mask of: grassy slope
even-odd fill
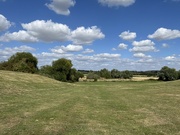
[[[103,134],[107,135],[112,134],[132,135],[136,134],[141,135],[157,135],[180,135],[180,106],[179,108],[180,100],[180,81],[170,82],[111,82],[83,82],[74,84],[62,83],[42,76],[4,71],[0,71],[0,135],[6,134],[10,135],[19,134],[17,135],[45,134],[51,135],[62,134],[88,134],[90,135]]]

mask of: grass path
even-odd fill
[[[84,82],[72,84],[64,83],[60,82],[44,77],[38,75],[34,75],[4,71],[0,71],[0,134],[3,135],[49,135],[98,135],[132,135],[136,134],[141,135],[180,135],[180,81],[168,82],[149,81],[139,82]]]

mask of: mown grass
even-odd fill
[[[3,135],[69,135],[95,135],[99,134],[106,135],[110,134],[115,135],[179,135],[180,133],[180,85],[180,81],[168,82],[151,81],[137,82],[83,82],[72,84],[59,82],[48,78],[37,75],[4,71],[0,71],[0,134]]]

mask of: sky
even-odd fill
[[[109,69],[146,71],[144,70],[159,70],[164,66],[166,66],[180,70],[180,0],[0,0],[0,61],[6,61],[9,57],[18,52],[31,52],[38,60],[38,66],[50,65],[54,61],[61,58],[71,59],[73,67],[79,70],[99,70],[105,68]]]

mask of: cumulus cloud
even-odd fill
[[[176,58],[174,55],[173,56],[169,56],[165,57],[165,60],[168,61],[174,61]]]
[[[136,62],[138,63],[153,63],[155,61],[152,59],[141,59]],[[148,66],[152,66],[150,65],[152,64],[148,65]]]
[[[98,54],[94,56],[107,59],[109,59],[116,58],[114,59],[120,58],[121,55],[119,54],[114,54],[104,53],[100,53],[102,54]]]
[[[88,27],[87,29],[83,27],[79,27],[75,30],[70,33],[72,34],[71,37],[74,44],[79,44],[81,45],[86,44],[90,44],[95,40],[104,38],[105,36],[97,26],[91,26],[93,27]]]
[[[51,3],[49,4],[46,3],[46,5],[49,9],[54,11],[55,13],[63,15],[69,15],[70,13],[70,12],[69,8],[75,5],[75,1],[73,0],[51,0]]]
[[[6,33],[2,36],[0,37],[0,41],[6,42],[13,41],[29,42],[37,42],[38,40],[38,39],[31,35],[26,31],[22,30],[18,31],[20,32]]]
[[[118,47],[120,49],[127,49],[128,45],[124,44],[125,43],[120,43]]]
[[[120,60],[120,56],[122,55],[118,54],[102,53],[98,54],[95,54],[90,56],[88,55],[89,56],[85,55],[78,55],[73,58],[75,62],[76,60],[79,64],[80,66],[81,64],[81,68],[84,67],[84,69],[88,69],[86,68],[92,69],[92,68],[96,69],[101,68],[99,69],[104,68],[106,67],[103,66],[102,68],[101,65],[105,64],[109,65],[113,65],[114,63],[118,63]]]
[[[82,52],[85,54],[94,53],[94,50],[90,49],[86,48],[88,49],[86,49]]]
[[[152,35],[148,35],[148,38],[152,39],[163,40],[168,40],[178,38],[180,38],[180,31],[178,30],[173,30],[165,28],[160,28],[156,30]]]
[[[27,30],[28,33],[33,36],[37,38],[42,41],[48,42],[57,41],[67,41],[70,37],[70,33],[71,31],[67,25],[59,23],[55,23],[50,20],[46,21],[42,20],[37,20],[26,24],[22,24],[22,27]]]
[[[74,45],[68,44],[70,45],[64,46],[58,46],[50,50],[54,53],[60,53],[61,54],[69,52],[77,52],[83,50],[83,47],[82,46]]]
[[[50,52],[52,53],[46,52],[42,52],[41,54],[37,54],[37,57],[42,61],[46,61],[46,63],[49,63],[54,60],[56,60],[60,58],[71,58],[75,55],[71,54],[66,54],[58,53],[54,53]],[[39,65],[44,65],[42,64],[41,64]],[[48,62],[47,61],[48,59]]]
[[[84,61],[91,62],[89,61],[93,62],[91,61],[96,62],[104,61],[102,62],[106,61],[110,61],[119,60],[121,55],[119,54],[115,54],[105,53],[101,53],[99,54],[95,54],[91,56],[83,55],[78,55],[74,58],[77,60],[80,61]]]
[[[157,51],[155,47],[153,46],[144,46],[140,47],[136,46],[137,47],[133,47],[133,48],[129,50],[132,52],[144,52]]]
[[[146,55],[143,53],[136,53],[132,55],[137,58],[151,58],[151,56],[150,55]]]
[[[155,51],[159,51],[154,47],[155,43],[150,40],[143,40],[141,41],[134,41],[132,44],[134,47],[130,49],[129,50],[129,51],[133,52],[137,52],[135,53],[140,52],[144,52]]]
[[[118,36],[124,40],[131,41],[135,39],[136,37],[136,33],[135,32],[125,31],[123,32]]]
[[[71,41],[74,43],[72,44],[81,45],[90,44],[95,41],[95,40],[104,38],[105,36],[97,26],[87,27],[89,28],[79,27],[73,31],[66,25],[64,24],[52,22],[51,20],[46,20],[48,21],[42,20],[35,20],[35,21],[28,23],[23,23],[21,24],[24,30],[21,30],[17,32],[9,33],[5,33],[4,35],[0,36],[0,41],[7,42],[12,41],[31,42],[53,42],[57,41],[61,42],[66,41]]]
[[[134,46],[154,46],[155,44],[153,41],[149,40],[144,40],[140,41],[135,41],[131,44]]]
[[[1,14],[0,15],[0,32],[8,29],[11,25],[10,21],[6,20],[8,19],[6,18]]]
[[[105,6],[112,7],[117,7],[122,6],[127,7],[135,3],[135,0],[98,0],[99,3]]]

